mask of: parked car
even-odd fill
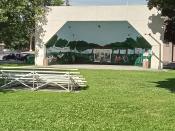
[[[2,60],[8,61],[13,60],[17,61],[21,61],[25,63],[32,64],[34,64],[35,53],[33,52],[26,52],[16,53],[12,52],[14,53],[10,53],[2,55]]]
[[[23,61],[27,61],[27,58],[30,54],[14,53],[9,53],[11,54],[8,54],[4,56],[3,55],[3,60],[16,60]]]
[[[16,57],[14,53],[9,53],[11,54],[8,54],[4,56],[3,55],[3,60],[16,60]]]

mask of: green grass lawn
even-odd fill
[[[19,64],[12,64],[0,63],[0,67],[14,67],[27,66],[32,66],[32,64],[21,64],[23,63]]]
[[[54,130],[65,131],[63,130],[78,131],[96,131],[100,130],[107,131],[113,130],[114,131],[155,131],[153,130],[162,131],[174,131],[175,129],[175,72],[171,71],[167,72],[122,71],[102,70],[81,70],[81,72],[85,77],[88,82],[89,87],[85,90],[82,90],[78,93],[39,92],[21,91],[16,92],[8,91],[0,92],[0,130],[50,130]]]

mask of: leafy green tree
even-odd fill
[[[135,47],[141,48],[150,49],[151,47],[151,45],[142,37],[137,37],[136,42],[137,42],[137,46]]]
[[[148,5],[149,9],[153,9],[151,8],[155,7],[160,10],[165,9],[174,10],[175,8],[175,1],[173,0],[146,0],[148,1]],[[168,15],[167,13],[166,15]]]
[[[87,49],[88,49],[88,43],[85,41],[77,41],[76,44],[76,49],[79,51],[83,51]]]
[[[132,38],[127,38],[123,45],[125,48],[135,48],[137,44],[136,45],[136,41]]]
[[[52,47],[55,45],[58,39],[58,36],[56,34],[47,42],[46,46],[47,48]]]
[[[46,12],[48,11],[46,6],[59,5],[63,4],[63,1],[61,0],[1,0],[0,5],[0,42],[4,42],[7,47],[12,48],[16,48],[20,49],[29,48],[29,45],[31,45],[34,39],[35,29],[35,23],[39,21],[41,21],[46,17],[44,17]]]
[[[155,7],[162,12],[162,16],[164,16],[168,18],[169,19],[165,21],[166,28],[165,31],[165,41],[170,42],[171,42],[175,43],[175,0],[146,0],[148,1],[148,5],[149,9],[153,9],[151,8]]]
[[[74,50],[76,47],[77,41],[70,41],[67,46],[70,47],[71,50]]]
[[[64,39],[61,39],[57,40],[57,42],[55,44],[56,47],[65,47],[68,43],[68,41]]]

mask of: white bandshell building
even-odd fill
[[[161,17],[160,12],[155,9],[149,10],[147,6],[143,5],[133,5],[129,6],[125,5],[121,6],[62,6],[48,7],[48,12],[45,19],[43,20],[42,25],[40,22],[36,27],[36,51],[35,64],[38,66],[43,66],[45,62],[46,57],[48,58],[53,57],[57,57],[57,64],[62,61],[62,63],[82,63],[92,63],[125,64],[129,64],[134,65],[138,59],[144,51],[149,50],[151,57],[150,61],[151,65],[151,68],[156,69],[163,67],[163,62],[171,62],[173,59],[173,54],[172,45],[163,43],[164,20],[165,19]],[[66,55],[65,51],[71,53]],[[60,59],[64,56],[64,60]]]

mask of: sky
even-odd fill
[[[73,5],[127,5],[125,4],[134,5],[142,5],[146,4],[146,0],[70,0],[70,4]]]

